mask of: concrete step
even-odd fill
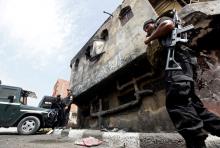
[[[106,148],[185,148],[185,143],[182,137],[177,133],[141,133],[121,132],[102,132],[98,130],[93,130],[83,129],[77,130],[79,129],[57,129],[55,130],[54,130],[53,134],[56,135],[66,136],[74,140],[76,140],[87,137],[91,136],[103,141]],[[207,147],[210,148],[220,148],[220,138],[215,136],[209,135],[209,136],[206,141]],[[100,148],[103,147],[100,144]]]

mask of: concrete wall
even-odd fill
[[[112,127],[117,127],[120,129],[124,129],[129,131],[142,132],[170,132],[174,131],[174,128],[172,123],[169,118],[168,114],[165,107],[165,90],[161,90],[157,92],[152,96],[146,97],[145,96],[142,100],[141,105],[128,110],[117,114],[118,115],[109,116],[109,126]]]
[[[90,128],[94,129],[115,127],[126,130],[130,131],[141,132],[170,132],[174,131],[174,127],[170,120],[165,107],[165,91],[163,85],[163,80],[156,76],[149,78],[145,78],[137,80],[136,84],[130,82],[134,79],[138,79],[150,71],[145,71],[139,76],[132,76],[131,72],[138,72],[139,70],[149,66],[149,64],[145,54],[145,58],[141,58],[139,62],[135,62],[131,66],[136,68],[127,67],[126,65],[124,72],[123,69],[116,77],[116,79],[111,79],[111,82],[97,90],[93,93],[88,94],[86,98],[79,98],[81,99],[85,99],[82,104],[79,105],[79,109],[81,110],[79,118],[79,124],[81,128]],[[105,111],[117,108],[131,102],[135,100],[134,94],[135,92],[135,85],[136,85],[139,90],[153,89],[154,93],[150,95],[145,95],[141,96],[141,100],[136,104],[119,111],[101,116],[101,117],[91,115],[91,104],[93,107],[93,113],[98,113],[100,108],[100,104],[98,100],[102,98],[102,110],[100,111]],[[120,90],[117,88],[124,85],[128,86]],[[116,86],[116,83],[120,83],[119,86]],[[133,65],[138,65],[137,67]],[[128,83],[132,84],[127,85]],[[125,78],[127,74],[127,78]]]
[[[72,61],[72,65],[71,78],[70,86],[73,91],[73,93],[77,95],[86,91],[103,80],[108,77],[113,73],[133,60],[146,52],[146,46],[143,42],[145,37],[145,34],[142,28],[144,21],[153,17],[156,18],[156,15],[149,2],[145,0],[125,0],[113,13],[113,17],[110,17],[99,29],[84,47]],[[83,54],[86,49],[93,41],[93,39],[100,35],[104,29],[107,29],[109,34],[109,39],[105,42],[104,46],[105,47],[101,50],[105,52],[97,62],[91,62],[87,60],[85,54]],[[122,27],[119,17],[120,10],[129,5],[131,8],[134,16],[124,25]],[[77,69],[74,65],[77,58],[79,59],[79,64]]]

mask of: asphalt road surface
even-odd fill
[[[35,135],[30,135],[26,136],[18,135],[16,131],[16,128],[0,128],[0,148],[84,148],[83,146],[79,146],[74,144],[75,141],[72,139],[68,137],[64,137],[52,135],[48,135],[44,133],[39,133]],[[106,148],[104,143],[102,145],[95,147],[98,148]]]

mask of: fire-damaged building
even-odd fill
[[[120,5],[95,33],[72,60],[70,65],[71,69],[70,88],[76,96],[75,101],[78,107],[78,126],[81,128],[90,128],[97,129],[115,127],[122,129],[127,129],[128,131],[145,132],[170,132],[174,130],[165,107],[165,94],[163,74],[165,64],[161,57],[164,55],[157,49],[161,48],[156,40],[147,46],[143,43],[146,35],[142,28],[144,21],[152,18],[155,19],[166,11],[174,8],[177,10],[185,25],[194,24],[194,30],[189,33],[189,46],[197,53],[198,59],[197,80],[196,91],[207,107],[212,111],[220,115],[220,110],[216,107],[220,102],[220,70],[218,64],[220,61],[219,51],[220,47],[218,42],[220,34],[220,18],[219,1],[202,1],[170,0],[124,0]]]

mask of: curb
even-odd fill
[[[185,148],[185,142],[181,136],[177,133],[141,133],[121,132],[102,132],[99,130],[78,129],[55,129],[53,133],[53,135],[57,135],[65,137],[68,137],[74,140],[79,140],[77,139],[85,138],[90,136],[98,139],[104,141],[106,145],[105,147],[113,148],[166,148]],[[220,146],[220,138],[218,137],[209,135],[209,136],[206,140],[206,142],[207,148],[219,148]]]

